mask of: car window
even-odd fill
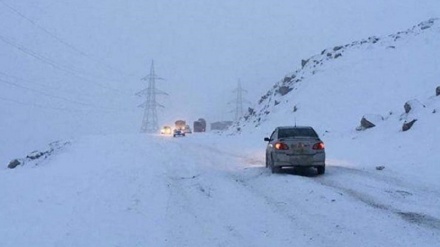
[[[312,129],[310,128],[291,128],[287,129],[280,129],[278,138],[300,137],[298,136],[305,137],[318,137],[317,133]]]
[[[270,137],[271,140],[275,140],[276,136],[276,130],[274,131],[273,132]]]

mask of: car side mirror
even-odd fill
[[[270,138],[266,137],[265,136],[264,141],[269,142],[271,141]]]

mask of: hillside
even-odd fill
[[[302,61],[302,67],[293,73],[288,74],[259,99],[258,103],[244,118],[238,127],[254,127],[263,126],[267,119],[276,120],[281,117],[280,121],[285,121],[287,117],[293,124],[295,119],[300,123],[316,123],[322,131],[345,132],[355,129],[364,114],[380,114],[388,119],[390,115],[399,115],[404,112],[403,105],[410,100],[417,99],[435,108],[434,98],[436,87],[440,85],[440,73],[438,69],[439,50],[440,20],[432,19],[406,30],[384,37],[372,37],[347,44],[324,49],[321,53]]]
[[[439,60],[440,56],[440,19],[430,19],[409,29],[382,37],[371,37],[343,45],[324,49],[321,53],[313,56],[303,62],[303,67],[287,75],[269,90],[248,113],[238,125],[234,126],[232,132],[236,134],[239,127],[243,135],[250,133],[254,135],[269,135],[275,126],[284,125],[310,125],[315,127],[323,138],[328,143],[327,148],[339,161],[346,160],[353,164],[369,169],[379,165],[391,166],[397,172],[404,167],[413,167],[407,173],[423,179],[429,172],[440,176],[440,169],[436,168],[440,155],[435,151],[440,135],[438,124],[440,120],[440,97],[436,95],[436,89],[440,84]],[[376,127],[358,131],[363,116],[374,119]],[[402,131],[403,123],[417,119],[412,128],[406,132]],[[406,102],[415,104],[410,112],[406,113],[404,107]],[[434,182],[435,178],[426,180]]]

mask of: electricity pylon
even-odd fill
[[[229,103],[233,103],[235,104],[235,108],[234,113],[235,111],[235,116],[234,120],[237,121],[243,116],[243,103],[247,103],[248,101],[244,99],[243,98],[243,93],[247,93],[247,91],[246,90],[242,88],[240,80],[238,80],[238,85],[236,89],[232,92],[236,93],[236,99]]]
[[[152,133],[158,131],[159,127],[158,122],[157,111],[157,107],[160,107],[164,108],[164,106],[156,102],[156,95],[169,95],[161,90],[156,89],[156,80],[164,80],[155,74],[154,65],[154,61],[152,61],[150,69],[150,74],[141,79],[143,80],[148,81],[148,87],[135,94],[138,96],[146,96],[146,101],[142,104],[137,107],[142,107],[145,109],[142,123],[140,131],[142,133]]]

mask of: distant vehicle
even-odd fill
[[[192,132],[192,131],[189,125],[185,125],[185,126],[183,130],[184,133],[187,134],[191,134]]]
[[[194,121],[193,128],[194,132],[205,132],[206,130],[206,121],[202,118],[200,118],[196,121]]]
[[[172,134],[172,130],[170,126],[165,126],[161,129],[160,133],[163,134],[169,135]]]
[[[185,132],[182,130],[178,129],[174,129],[173,133],[173,137],[177,137],[180,136],[185,137]]]
[[[268,143],[266,150],[266,167],[269,167],[273,173],[279,173],[283,167],[316,167],[318,174],[325,174],[325,147],[323,142],[322,142],[313,128],[308,126],[300,127],[295,126],[293,127],[287,126],[285,127],[277,127],[273,132],[269,138],[264,138]]]
[[[186,121],[182,120],[179,120],[175,121],[175,129],[182,130],[184,129],[186,125]]]

